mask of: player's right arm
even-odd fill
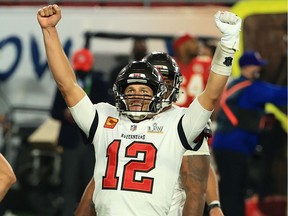
[[[85,93],[82,89],[77,83],[75,74],[65,53],[62,47],[58,34],[56,27],[57,24],[61,18],[61,9],[55,4],[46,6],[38,10],[37,15],[37,19],[41,28],[43,36],[46,53],[49,66],[55,81],[58,87],[62,94],[67,106],[71,107],[77,104],[85,95]]]

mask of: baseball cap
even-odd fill
[[[183,34],[176,39],[175,40],[173,43],[173,49],[176,50],[184,43],[189,40],[191,40],[195,39],[193,36],[188,33],[184,33],[186,34]]]
[[[78,71],[89,72],[90,72],[92,68],[94,63],[94,59],[93,55],[86,47],[75,52],[73,56],[73,66],[74,70]]]
[[[241,57],[240,57],[239,61],[239,65],[241,68],[245,66],[253,65],[260,66],[266,65],[269,62],[266,60],[261,58],[261,56],[258,52],[250,51],[245,51]]]

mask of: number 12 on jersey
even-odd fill
[[[147,173],[155,168],[157,149],[152,143],[135,141],[126,147],[125,152],[125,158],[131,158],[131,160],[126,163],[123,168],[121,190],[133,191],[149,193],[152,193],[153,188],[154,178],[148,177],[143,177],[139,180],[136,180],[136,173]],[[119,156],[119,152],[121,140],[115,140],[107,147],[107,164],[105,174],[102,181],[102,189],[118,190],[119,176],[116,175],[119,164],[118,165]],[[137,157],[139,153],[143,153],[143,159],[139,160]]]

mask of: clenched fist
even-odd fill
[[[51,5],[49,5],[42,8],[38,10],[37,14],[37,18],[39,23],[42,29],[43,28],[55,27],[60,19],[61,19],[61,10],[59,6],[55,4]]]
[[[242,21],[241,18],[234,14],[235,13],[225,11],[225,12],[218,11],[214,16],[216,25],[219,30],[221,31],[222,35],[221,41],[222,45],[228,48],[239,50],[239,34],[241,30],[241,25]]]

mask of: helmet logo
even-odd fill
[[[133,73],[129,75],[129,78],[144,78],[145,80],[146,76],[146,75],[142,73]]]
[[[156,68],[160,71],[162,75],[168,75],[169,74],[169,70],[167,66],[163,65],[155,65]]]

